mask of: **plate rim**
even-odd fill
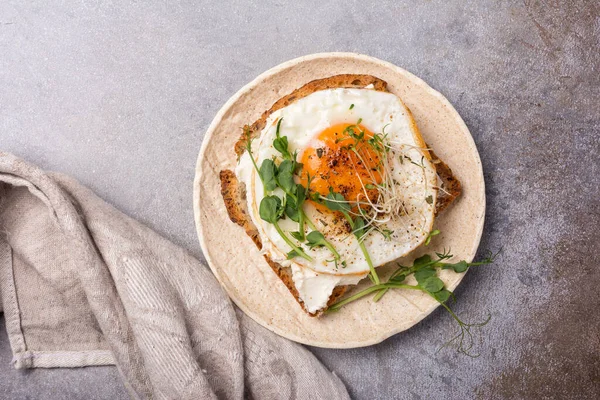
[[[348,52],[322,52],[301,56],[281,63],[261,73],[234,93],[223,105],[215,115],[205,132],[195,166],[195,176],[193,182],[193,207],[195,224],[198,238],[203,255],[213,274],[230,299],[249,317],[255,322],[278,335],[293,341],[307,345],[324,348],[348,349],[371,346],[382,342],[387,339],[416,325],[438,308],[440,303],[435,303],[420,315],[410,327],[390,330],[366,340],[342,343],[332,343],[325,341],[311,340],[298,336],[272,325],[260,318],[240,300],[232,294],[220,275],[217,268],[213,267],[213,263],[204,237],[200,214],[200,199],[201,195],[200,182],[204,174],[201,164],[210,141],[216,129],[231,106],[248,91],[262,83],[267,78],[283,70],[301,63],[318,59],[339,58],[357,59],[363,61],[378,64],[395,72],[404,75],[422,86],[427,91],[441,101],[455,117],[462,130],[468,133],[466,139],[474,151],[478,168],[477,176],[482,185],[481,195],[482,214],[473,244],[471,261],[476,253],[480,243],[485,222],[486,206],[485,183],[481,158],[471,132],[462,118],[448,99],[422,79],[401,67],[378,58],[358,53]],[[451,289],[452,290],[458,286],[464,277],[464,272],[455,283]]]

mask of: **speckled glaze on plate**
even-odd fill
[[[482,166],[476,147],[467,127],[452,105],[440,94],[414,75],[394,65],[368,56],[351,53],[321,53],[302,57],[286,62],[267,71],[239,90],[220,110],[207,130],[198,158],[194,186],[194,205],[195,221],[202,250],[211,269],[225,290],[240,309],[261,325],[288,339],[313,346],[333,348],[353,348],[375,344],[418,323],[439,305],[423,292],[392,290],[376,304],[367,298],[350,304],[337,312],[316,319],[305,314],[285,286],[273,272],[243,229],[229,220],[220,191],[219,170],[234,169],[236,162],[234,144],[240,136],[242,126],[253,122],[279,98],[310,81],[344,73],[373,75],[386,81],[391,92],[399,96],[412,112],[424,139],[451,168],[464,187],[462,196],[436,219],[434,227],[441,230],[428,247],[429,253],[450,247],[456,259],[473,260],[482,234],[485,211],[485,193]],[[439,274],[450,290],[455,289],[465,274],[443,271]],[[399,261],[406,263],[424,253],[424,249],[420,249]],[[377,269],[384,278],[391,270],[391,266]]]

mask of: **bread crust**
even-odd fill
[[[244,153],[248,140],[258,137],[265,126],[267,120],[272,113],[288,105],[317,91],[338,88],[363,88],[369,85],[373,85],[374,90],[388,92],[386,82],[371,75],[343,74],[312,81],[297,89],[275,102],[270,109],[264,112],[259,119],[252,124],[244,126],[242,134],[235,145],[235,152],[238,158]],[[233,171],[223,169],[220,173],[221,187],[221,192],[230,219],[244,229],[259,249],[263,249],[258,231],[252,222],[247,208],[246,193],[245,185],[238,180]],[[436,214],[447,208],[461,192],[460,182],[453,175],[449,167],[430,151],[424,150],[425,156],[433,162],[443,183],[442,188],[439,192],[436,204]],[[345,285],[335,287],[326,306],[314,313],[309,312],[301,299],[294,283],[290,267],[284,267],[270,259],[269,255],[263,255],[272,270],[276,273],[305,312],[314,317],[321,315],[333,304],[345,294],[349,287]],[[409,112],[413,132],[416,142],[423,148],[427,147],[419,132],[415,121],[410,110],[406,107]]]
[[[459,180],[454,175],[448,165],[443,161],[431,150],[432,161],[436,168],[436,171],[441,181],[436,202],[435,214],[437,215],[446,209],[462,192],[462,186]]]

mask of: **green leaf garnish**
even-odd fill
[[[363,218],[359,216],[357,216],[354,220],[352,226],[354,235],[356,236],[360,243],[364,238],[364,232],[365,222]]]
[[[263,198],[259,207],[259,215],[263,220],[272,224],[285,242],[290,246],[297,256],[299,256],[311,262],[314,260],[304,252],[304,251],[291,241],[279,225],[278,220],[283,216],[285,208],[278,196],[271,195]]]
[[[357,238],[362,252],[369,267],[370,271],[369,277],[372,279],[375,284],[379,284],[380,282],[379,278],[363,240],[365,221],[359,215],[354,221],[349,213],[351,209],[351,206],[341,194],[334,192],[332,188],[330,188],[330,192],[325,199],[325,204],[331,211],[340,211],[351,226],[354,234]]]
[[[292,156],[288,149],[288,141],[287,136],[280,136],[280,128],[283,118],[279,118],[276,129],[276,138],[273,142],[273,145],[276,150],[281,153],[284,160],[291,160]]]
[[[282,188],[285,193],[291,194],[295,194],[296,185],[293,176],[294,166],[294,162],[289,160],[284,160],[279,166],[279,170],[276,177],[278,186]]]
[[[450,297],[454,298],[454,294],[445,288],[444,282],[437,276],[437,269],[451,269],[457,272],[463,272],[471,266],[484,265],[493,262],[498,253],[489,255],[482,261],[469,263],[463,260],[456,263],[446,263],[442,261],[452,257],[448,250],[441,253],[436,253],[437,259],[433,259],[430,255],[424,255],[414,260],[412,266],[408,267],[400,265],[398,269],[392,274],[386,283],[376,284],[332,305],[327,311],[335,312],[347,304],[374,293],[373,301],[377,303],[390,289],[403,289],[418,290],[429,295],[443,306],[459,325],[460,332],[439,349],[456,342],[458,351],[472,357],[479,356],[471,351],[475,343],[471,329],[481,327],[487,324],[491,318],[490,314],[482,323],[467,323],[460,319],[450,308],[447,304]],[[407,277],[413,273],[418,285],[410,285],[403,283]]]
[[[290,260],[300,255],[294,250],[292,250],[286,254],[288,260]]]
[[[296,200],[288,194],[286,194],[286,204],[285,213],[289,218],[295,222],[299,222],[300,216],[296,202]]]
[[[414,276],[418,283],[420,284],[424,282],[431,277],[436,276],[436,269],[430,266],[425,268],[419,269],[414,273]]]
[[[288,150],[287,152],[288,144],[288,140],[286,136],[283,136],[285,137],[275,139],[273,143],[275,149],[281,153],[284,159],[289,159],[292,157],[291,156]]]
[[[445,289],[443,289],[434,293],[433,296],[437,301],[441,303],[445,303],[452,294],[453,293]]]
[[[325,246],[331,251],[334,256],[334,261],[337,266],[337,263],[340,259],[340,255],[331,243],[325,239],[324,235],[320,231],[315,230],[310,232],[306,237],[308,244],[311,249],[315,247],[321,247]],[[346,262],[342,261],[343,268],[346,266]]]
[[[277,186],[277,181],[276,183],[275,177],[277,172],[277,168],[273,160],[269,159],[265,159],[262,163],[259,172],[259,174],[263,183],[265,190],[269,192],[274,190]]]
[[[349,204],[346,200],[341,194],[330,191],[325,201],[325,205],[332,211],[339,211],[348,212],[352,209]]]
[[[262,199],[259,208],[259,214],[262,219],[269,223],[274,224],[278,221],[281,215],[281,210],[282,206],[281,199],[276,196],[267,196]]]
[[[301,235],[301,233],[296,231],[292,231],[291,233],[290,231],[290,235],[296,239],[296,240],[303,241],[304,239],[304,235]]]
[[[431,231],[428,235],[424,243],[425,246],[429,245],[433,236],[439,235],[441,233],[440,230],[436,230],[438,229]]]
[[[459,262],[452,264],[444,264],[443,269],[451,269],[455,271],[453,272],[461,273],[466,271],[469,268],[469,264],[465,261],[463,260]]]
[[[376,152],[380,154],[383,153],[384,149],[386,149],[386,146],[384,142],[385,134],[374,134],[371,138],[367,140],[367,142]],[[399,157],[400,162],[403,163],[403,161],[401,157]]]
[[[438,292],[444,288],[444,283],[441,279],[436,276],[430,276],[421,282],[419,285],[422,289],[432,294]],[[434,273],[435,275],[435,270]]]
[[[490,252],[486,257],[486,258],[481,261],[468,263],[463,260],[456,263],[439,263],[439,266],[443,269],[451,269],[455,272],[460,273],[465,272],[469,267],[474,266],[478,266],[493,263],[495,259],[498,255],[500,251],[495,254]]]
[[[413,268],[415,269],[422,268],[426,266],[431,265],[432,259],[430,255],[426,254],[414,260],[413,264]]]
[[[391,236],[394,232],[394,231],[387,229],[378,229],[379,232],[383,235],[386,240],[391,240]]]
[[[291,160],[285,160],[280,163],[280,164],[278,168],[278,174],[283,174],[281,173],[287,174],[294,175],[295,161]]]
[[[317,231],[311,231],[306,237],[306,239],[310,248],[318,247],[322,247],[325,246],[325,240],[324,236],[321,232]]]
[[[402,282],[406,279],[407,275],[408,274],[401,273],[389,278],[389,281],[398,282],[398,283]]]

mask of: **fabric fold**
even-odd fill
[[[72,179],[60,174],[46,172],[10,154],[0,152],[0,293],[16,368],[86,366],[116,363],[133,397],[165,399],[205,398],[234,399],[245,398],[276,399],[346,399],[348,395],[341,381],[329,371],[304,347],[284,339],[261,327],[235,308],[208,269],[188,253],[139,223],[121,213]]]

